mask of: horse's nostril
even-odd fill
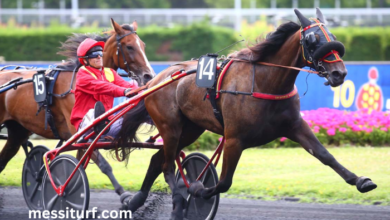
[[[338,79],[339,78],[341,77],[341,73],[338,71],[333,71],[332,74],[333,77]]]
[[[145,81],[147,82],[151,80],[153,77],[152,76],[148,74],[144,74],[143,76]]]

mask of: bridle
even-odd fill
[[[327,78],[329,75],[329,73],[323,65],[323,61],[328,62],[338,62],[343,60],[340,57],[339,52],[333,49],[329,53],[325,54],[321,57],[316,56],[315,52],[319,49],[318,47],[319,43],[320,46],[328,43],[332,41],[326,29],[324,28],[325,24],[316,19],[311,19],[314,23],[304,28],[302,27],[300,31],[300,43],[302,46],[302,55],[305,62],[306,66],[313,67],[317,71],[319,76]],[[318,43],[314,31],[307,34],[306,31],[315,27],[319,29],[315,31],[320,31],[320,38]],[[335,60],[331,61],[324,59],[329,56],[334,54]],[[326,39],[326,43],[320,44],[321,42],[322,38]]]
[[[131,32],[121,36],[116,35],[117,49],[116,53],[117,57],[117,65],[119,68],[119,49],[122,54],[124,62],[125,67],[126,65],[126,70],[125,70],[130,78],[137,81],[137,82],[141,82],[141,78],[132,71],[131,70],[129,64],[126,59],[125,57],[125,53],[123,52],[123,48],[121,45],[121,40],[125,37],[132,34],[137,34],[137,32],[135,31],[131,31]],[[126,47],[126,51],[128,52],[128,50]]]
[[[327,70],[325,68],[322,63],[322,60],[318,60],[318,61],[313,58],[313,55],[312,50],[309,50],[308,40],[311,37],[316,37],[313,35],[307,35],[305,36],[304,32],[309,29],[313,27],[319,26],[323,26],[325,24],[321,23],[316,23],[305,28],[301,28],[300,33],[300,43],[302,46],[302,50],[303,48],[302,54],[307,66],[309,66],[313,65],[315,70],[317,71],[319,76],[321,77],[325,77],[326,78],[329,74]],[[305,54],[309,55],[308,56],[306,60]]]

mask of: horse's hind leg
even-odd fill
[[[217,194],[225,192],[231,187],[232,183],[233,176],[241,155],[243,150],[242,142],[236,138],[226,138],[226,141],[224,147],[223,159],[222,170],[220,177],[220,181],[218,182],[216,186],[208,188],[204,188],[200,181],[191,184],[189,189],[189,193],[190,193],[196,197],[201,197],[205,199],[208,199]]]
[[[134,195],[130,201],[127,201],[127,208],[133,212],[143,205],[147,198],[149,192],[151,188],[157,177],[161,174],[163,170],[162,168],[164,164],[165,158],[164,150],[160,149],[157,153],[152,156],[148,170],[142,185],[141,190]],[[180,150],[194,142],[204,131],[204,129],[198,126],[191,122],[187,121],[186,122],[183,127],[180,138],[176,154],[177,155]],[[180,197],[176,194],[176,200],[180,200],[179,203],[185,202],[180,198],[183,198],[180,194]],[[181,212],[183,211],[176,208],[177,212]],[[175,199],[175,196],[172,197]]]
[[[108,162],[106,160],[97,149],[93,153],[91,158],[96,165],[98,166],[102,173],[104,173],[109,178],[111,182],[114,187],[115,191],[118,195],[122,195],[125,192],[123,188],[118,182],[113,174],[112,168]],[[80,159],[85,152],[86,151],[78,151],[77,158]]]
[[[287,137],[294,141],[300,143],[304,149],[318,159],[325,165],[329,166],[343,178],[348,184],[352,185],[356,185],[358,190],[363,193],[370,191],[376,188],[376,184],[373,183],[369,178],[365,177],[358,177],[343,166],[338,162],[318,140],[313,133],[310,128],[304,120],[302,120],[300,125],[296,129],[295,127]]]
[[[4,147],[0,153],[0,173],[2,172],[7,164],[16,154],[20,148],[21,145],[27,141],[29,136],[30,132],[15,121],[8,121],[4,123],[6,125],[8,132],[8,137],[6,143]]]

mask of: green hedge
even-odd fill
[[[187,60],[208,53],[215,52],[231,44],[236,41],[235,33],[230,29],[219,27],[211,26],[206,23],[196,23],[190,26],[169,28],[154,26],[144,28],[140,27],[138,31],[139,36],[146,44],[146,55],[150,61]],[[68,36],[73,32],[70,28],[56,29],[41,29],[37,31],[30,30],[26,31],[8,30],[0,29],[0,56],[4,56],[6,61],[59,61],[66,58],[57,54],[60,42],[64,42]],[[75,32],[86,33],[82,29]],[[96,28],[94,32],[98,32]]]
[[[330,30],[336,36],[338,40],[344,44],[346,48],[346,52],[343,58],[346,61],[379,61],[390,60],[390,28],[386,27],[375,27],[371,28],[363,27],[349,27],[347,28],[334,28]]]
[[[139,27],[138,33],[141,38],[146,44],[146,54],[150,61],[188,60],[206,53],[216,52],[241,38],[231,29],[213,26],[210,25],[206,22],[201,22],[186,27],[178,26],[171,28],[157,26]],[[89,32],[98,32],[104,30],[96,28],[86,28],[75,30],[61,26],[62,27],[20,29],[22,28],[8,28],[0,27],[0,56],[4,56],[6,61],[59,61],[65,58],[56,54],[60,45],[72,32],[84,33]],[[336,36],[339,41],[343,42],[346,48],[346,54],[343,59],[346,61],[377,61],[390,60],[390,28],[375,27],[373,28],[349,27],[347,28],[334,28],[330,30]],[[242,33],[254,35],[249,32],[258,32],[258,28],[249,27]],[[230,50],[226,50],[220,54],[227,54]],[[264,33],[255,33],[258,35],[264,35]],[[246,44],[241,44],[242,47]]]

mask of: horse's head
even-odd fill
[[[120,26],[112,18],[111,21],[115,33],[107,40],[104,51],[108,56],[104,57],[111,57],[111,61],[118,67],[126,71],[130,77],[136,80],[140,85],[144,85],[153,78],[155,74],[145,54],[145,44],[139,37],[136,32],[138,23],[134,22],[130,25],[124,25]]]
[[[317,7],[316,14],[316,18],[307,19],[296,9],[294,10],[301,24],[301,29],[300,33],[301,35],[300,42],[302,46],[302,53],[305,64],[319,72],[319,76],[324,77],[327,79],[326,85],[330,85],[334,87],[341,85],[344,81],[345,76],[347,75],[347,71],[342,59],[341,58],[344,54],[345,50],[344,46],[341,42],[337,41],[335,36],[331,33],[324,24],[325,20],[320,10]]]

